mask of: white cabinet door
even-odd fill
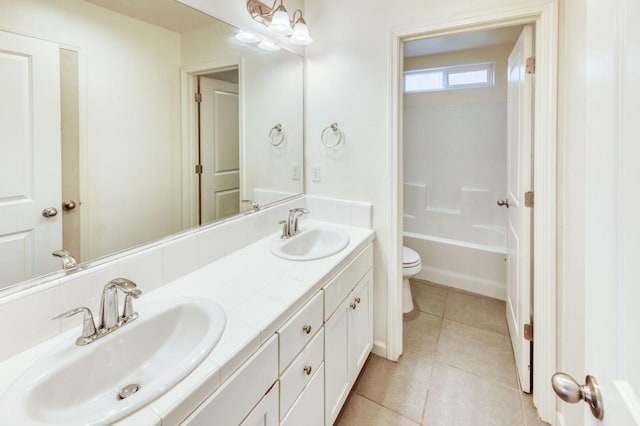
[[[373,338],[372,297],[372,285],[373,273],[371,269],[362,279],[351,295],[351,302],[349,305],[349,316],[348,320],[349,330],[348,334],[349,338],[349,381],[353,384],[367,359],[372,347]]]
[[[349,377],[348,338],[348,305],[345,301],[336,311],[331,318],[325,325],[325,425],[332,425],[347,397],[350,387]]]
[[[325,425],[332,425],[339,413],[349,393],[371,350],[373,339],[372,302],[372,291],[373,271],[369,270],[335,312],[325,326]]]
[[[278,399],[279,392],[279,382],[276,382],[269,392],[267,393],[241,424],[241,426],[278,426],[279,398]]]

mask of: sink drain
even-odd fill
[[[119,391],[118,396],[119,400],[125,399],[136,393],[140,388],[140,385],[136,383],[133,383],[126,386],[125,386]]]

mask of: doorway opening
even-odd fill
[[[555,372],[556,341],[556,153],[557,113],[556,109],[557,29],[557,4],[552,1],[509,9],[495,8],[484,10],[463,18],[454,18],[444,21],[436,21],[399,29],[392,32],[391,52],[393,85],[391,90],[393,122],[392,120],[390,167],[392,175],[390,192],[391,196],[392,238],[397,244],[390,260],[388,304],[388,337],[387,358],[396,360],[402,352],[402,269],[404,177],[403,162],[403,119],[402,68],[404,43],[413,40],[459,34],[475,31],[529,24],[535,26],[534,43],[536,50],[536,68],[534,92],[536,102],[533,108],[536,120],[532,127],[533,183],[535,190],[535,215],[532,215],[534,244],[532,254],[536,261],[532,268],[534,295],[532,303],[536,308],[536,326],[533,331],[533,337],[536,343],[533,353],[536,363],[532,381],[533,399],[542,419],[548,422],[554,422],[556,406],[555,397],[548,383],[548,378]]]

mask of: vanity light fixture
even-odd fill
[[[258,45],[259,48],[266,51],[277,51],[281,49],[281,47],[274,43],[268,40],[264,39],[263,38]]]
[[[280,35],[290,36],[290,43],[297,45],[310,45],[313,41],[310,36],[309,31],[300,9],[296,10],[293,14],[293,18],[291,21],[285,7],[284,8],[283,0],[279,0],[275,0],[272,6],[270,7],[258,0],[248,0],[247,5],[247,9],[254,20],[266,26],[268,30],[272,33]],[[277,2],[281,3],[276,7]]]

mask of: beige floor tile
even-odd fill
[[[447,297],[447,289],[441,286],[435,285],[429,282],[420,280],[412,280],[410,281],[413,299],[415,308],[423,312],[442,317],[445,309],[445,305]]]
[[[532,395],[521,392],[520,393],[522,404],[525,423],[525,426],[548,426],[548,424],[540,419],[538,412],[536,408],[533,403]]]
[[[358,381],[355,392],[381,405],[418,422],[421,420],[427,393],[430,376],[434,361],[423,356],[407,353],[401,356],[399,362],[390,361],[375,355],[371,355]]]
[[[356,393],[352,393],[345,405],[342,412],[336,422],[336,426],[415,426],[419,424],[412,421]]]
[[[403,352],[415,354],[433,358],[436,354],[442,319],[438,317],[418,311],[414,311],[404,316],[403,327]]]
[[[492,298],[455,291],[449,291],[447,298],[446,307],[444,313],[444,318],[484,330],[504,335],[508,335],[508,329],[505,316],[506,308],[505,302]]]
[[[489,381],[468,372],[438,362],[434,367],[423,420],[423,425],[434,426],[520,426],[524,423],[519,392]]]
[[[485,378],[517,390],[517,383],[515,365],[509,337],[481,330],[444,319],[439,339],[437,357],[438,361],[461,368]]]

